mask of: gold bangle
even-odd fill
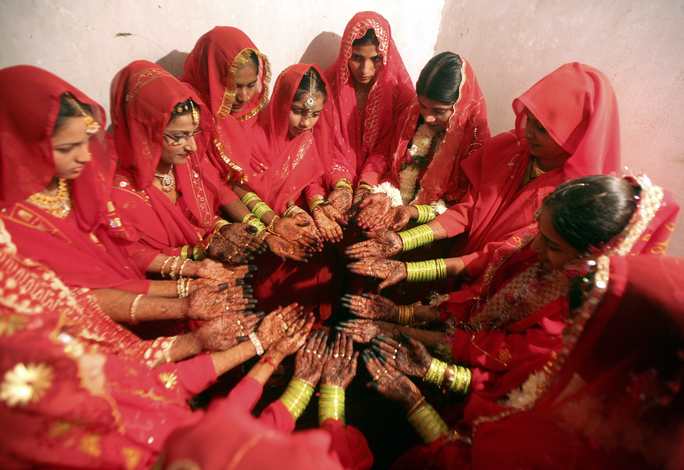
[[[170,267],[169,276],[170,278],[175,280],[177,277],[177,270],[180,263],[180,256],[175,256],[173,262]]]
[[[188,254],[190,249],[190,245],[183,245],[180,251],[180,257],[184,259],[186,259],[190,256]]]
[[[182,278],[183,276],[183,271],[187,263],[191,261],[191,260],[187,258],[185,259],[184,259],[180,266],[178,274],[179,274],[179,278]]]
[[[283,404],[293,416],[295,420],[299,418],[306,408],[314,391],[314,386],[299,378],[293,378],[289,383],[287,388],[280,399]]]
[[[139,323],[138,322],[136,316],[136,312],[138,304],[140,301],[140,299],[145,295],[141,293],[142,294],[137,294],[133,300],[129,308],[129,315],[130,323],[135,324]]]
[[[166,265],[174,258],[171,256],[167,256],[161,267],[160,272],[162,278],[163,280],[166,276],[165,273]]]
[[[445,362],[435,358],[433,358],[427,371],[424,377],[424,381],[435,385],[440,388],[444,380],[446,371],[448,364]]]
[[[406,252],[431,243],[434,241],[434,233],[428,225],[420,225],[413,228],[398,233],[402,241],[402,251]]]
[[[345,400],[345,390],[341,387],[333,385],[327,385],[323,384],[320,389],[319,408],[319,424],[321,424],[328,419],[334,419],[344,422]]]
[[[430,443],[447,434],[449,430],[447,425],[435,410],[429,404],[424,402],[408,415],[408,420],[424,441],[426,443]]]
[[[216,233],[220,231],[224,226],[229,225],[231,223],[223,219],[219,219],[214,225],[212,232],[212,233]]]
[[[317,195],[319,196],[314,196],[309,202],[309,207],[312,212],[315,208],[326,202],[325,198],[323,196]]]
[[[193,253],[192,257],[194,261],[199,261],[203,260],[206,256],[206,253],[205,248],[198,244],[193,247]]]
[[[409,305],[398,305],[398,323],[404,325],[411,325],[413,321],[415,310],[414,303]]]
[[[284,217],[291,217],[295,215],[300,213],[305,212],[303,209],[298,206],[293,204],[288,207],[283,214]]]
[[[372,189],[372,185],[369,184],[364,182],[362,182],[357,185],[357,190],[363,189],[364,190],[371,191]]]
[[[335,183],[335,188],[338,189],[346,189],[352,191],[353,187],[351,183],[348,179],[344,178],[342,178]]]

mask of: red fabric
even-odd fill
[[[54,163],[50,138],[58,115],[61,95],[69,93],[81,102],[91,106],[95,117],[104,129],[104,112],[98,104],[64,81],[44,70],[28,66],[17,66],[0,70],[0,99],[4,104],[0,114],[0,154],[2,187],[0,204],[3,218],[16,243],[24,254],[51,267],[69,286],[97,288],[113,287],[140,292],[147,291],[148,282],[143,280],[141,274],[109,239],[104,227],[108,220],[107,204],[113,168],[113,160],[103,131],[91,138],[89,148],[92,158],[78,178],[71,182],[72,211],[66,218],[60,219],[32,205],[20,202],[31,194],[44,190],[55,174]]]
[[[345,28],[337,60],[324,74],[331,85],[328,98],[334,103],[324,111],[322,119],[330,130],[330,134],[341,133],[341,139],[336,140],[334,154],[327,163],[327,171],[332,182],[346,177],[352,181],[363,180],[372,184],[376,184],[389,168],[392,136],[396,118],[415,98],[414,87],[392,38],[389,22],[376,12],[360,12],[353,16]],[[356,95],[348,67],[348,61],[352,53],[352,42],[364,35],[368,29],[373,29],[379,41],[378,52],[382,57],[382,68],[378,72],[367,98],[365,109],[358,109]]]
[[[310,68],[314,68],[322,77],[320,69],[315,64],[296,64],[286,68],[278,77],[271,100],[267,108],[259,117],[259,126],[262,131],[260,142],[260,150],[257,155],[258,167],[263,169],[250,180],[249,184],[271,208],[280,213],[286,209],[289,202],[297,202],[304,194],[305,188],[307,197],[322,192],[320,183],[324,170],[314,140],[315,128],[309,132],[304,132],[291,139],[288,134],[289,123],[288,118],[296,91],[304,75]],[[326,82],[326,90],[330,89]]]
[[[158,253],[176,255],[178,248],[186,244],[196,244],[212,227],[220,206],[228,204],[237,198],[227,185],[221,181],[215,169],[206,158],[211,145],[209,141],[213,119],[208,110],[189,86],[180,82],[157,65],[147,61],[135,61],[120,71],[112,83],[112,105],[113,135],[120,162],[117,176],[115,180],[113,196],[128,229],[127,239],[134,244],[126,247],[142,269],[146,268]],[[163,130],[168,124],[174,106],[190,98],[201,107],[200,125],[204,132],[196,137],[197,150],[185,164],[174,165],[178,198],[175,204],[160,190],[153,185],[154,175],[162,154]]]
[[[493,137],[477,152],[463,162],[462,168],[471,186],[462,203],[454,206],[437,218],[450,237],[468,230],[467,245],[461,251],[469,275],[479,277],[496,248],[506,239],[519,235],[534,227],[534,215],[546,195],[561,183],[577,177],[617,172],[620,163],[619,124],[615,96],[606,77],[596,69],[579,63],[571,63],[562,66],[541,80],[512,103],[516,116],[516,129]],[[562,168],[550,171],[523,185],[530,158],[524,133],[527,106],[557,143],[572,155]]]
[[[195,89],[209,107],[215,119],[215,138],[222,143],[222,149],[215,148],[211,154],[213,161],[223,176],[235,174],[235,178],[249,180],[251,173],[251,156],[253,152],[250,143],[251,129],[255,126],[258,115],[267,103],[269,94],[270,65],[266,56],[259,51],[248,36],[239,29],[232,27],[217,26],[200,38],[186,60],[182,79]],[[235,72],[240,64],[239,56],[246,50],[253,51],[259,59],[258,91],[250,103],[244,104],[239,112],[231,115],[231,109],[235,96]]]
[[[486,103],[470,63],[462,59],[461,75],[462,79],[458,100],[453,105],[453,112],[444,135],[429,164],[418,181],[420,189],[415,199],[415,204],[429,204],[442,199],[448,204],[459,202],[467,189],[467,180],[461,170],[461,162],[488,140],[490,135],[487,117]],[[395,186],[399,188],[399,174],[404,164],[411,160],[408,150],[420,118],[419,105],[416,100],[399,118],[397,146],[393,153],[393,159],[388,178]]]

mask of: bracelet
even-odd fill
[[[261,200],[257,194],[253,192],[248,192],[241,197],[241,202],[246,206],[252,202],[257,201],[261,201]]]
[[[417,204],[413,207],[417,208],[418,216],[416,220],[418,224],[424,224],[429,222],[435,219],[437,215],[435,209],[430,205]]]
[[[256,351],[257,356],[261,356],[264,354],[264,350],[263,346],[256,333],[254,332],[250,332],[252,333],[249,333],[248,337],[254,346]]]
[[[407,262],[406,267],[407,275],[406,280],[409,282],[423,282],[446,279],[447,275],[446,261],[440,258],[440,259],[416,262]]]
[[[351,183],[348,179],[344,178],[342,178],[335,183],[335,188],[338,189],[346,189],[352,191],[353,187]]]
[[[229,225],[231,223],[223,219],[219,219],[214,225],[212,232],[215,233],[221,230],[224,226]]]
[[[140,301],[140,299],[145,295],[141,293],[136,295],[131,304],[129,310],[129,314],[130,322],[133,324],[137,324],[138,322],[136,318],[136,312],[138,304]]]
[[[168,256],[165,260],[161,267],[160,272],[162,278],[165,278],[166,276],[164,272],[166,268],[166,266],[173,258],[172,256]]]
[[[184,259],[180,266],[179,271],[179,278],[182,278],[183,276],[183,270],[188,262],[192,261],[191,260],[186,258],[187,259]]]
[[[193,247],[192,258],[195,261],[200,261],[206,258],[206,252],[205,248],[198,244]]]
[[[430,404],[424,402],[408,415],[408,420],[424,441],[426,443],[430,443],[442,436],[448,433],[449,430],[447,425]]]
[[[428,369],[428,370],[423,378],[425,382],[433,384],[440,387],[444,381],[445,375],[447,368],[448,364],[445,362],[435,358],[433,358]]]
[[[253,214],[260,220],[262,220],[265,214],[269,212],[273,212],[273,211],[265,202],[261,201],[259,201],[252,209]]]
[[[357,191],[362,189],[367,191],[371,191],[372,187],[373,186],[369,184],[364,182],[362,182],[357,185]]]
[[[412,324],[415,311],[415,307],[413,303],[409,305],[398,305],[398,323],[404,325],[408,325]]]
[[[325,198],[323,196],[317,195],[319,196],[314,196],[309,202],[309,207],[312,212],[315,208],[316,208],[322,204],[325,204],[326,202]]]
[[[276,215],[274,215],[274,216],[266,228],[266,229],[269,233],[276,234],[275,230],[274,229],[276,223],[280,220],[280,216]]]
[[[172,263],[170,268],[169,275],[170,278],[175,280],[178,274],[177,270],[180,263],[180,257],[178,256],[177,255],[174,259],[173,263]]]
[[[289,206],[283,214],[284,217],[291,217],[295,215],[300,213],[305,212],[303,209],[298,206],[293,204]]]
[[[306,408],[314,391],[314,387],[310,384],[303,380],[298,378],[293,378],[289,383],[287,388],[280,399],[283,404],[293,416],[295,420],[299,418]]]
[[[406,252],[431,243],[434,241],[434,233],[430,227],[426,225],[420,225],[415,227],[398,233],[402,241],[402,251]]]
[[[178,298],[185,298],[189,296],[189,289],[190,279],[184,278],[179,278],[177,282],[177,292]]]
[[[472,373],[470,369],[460,366],[454,364],[449,366],[446,371],[444,386],[444,391],[449,391],[462,394],[467,394],[472,378]]]
[[[180,256],[182,259],[186,259],[190,257],[190,255],[189,254],[192,247],[189,245],[183,245],[180,251]]]
[[[261,234],[267,228],[255,215],[250,213],[243,217],[242,222],[247,225],[254,227],[257,231],[257,235]]]
[[[323,384],[320,389],[319,408],[319,424],[321,424],[328,419],[340,420],[340,421],[344,422],[345,410],[345,390],[341,387],[333,385],[327,385]]]

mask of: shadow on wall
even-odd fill
[[[183,75],[184,65],[185,61],[189,54],[190,53],[182,52],[177,50],[173,50],[163,57],[155,62],[162,67],[170,73],[179,79]]]
[[[335,33],[329,32],[322,32],[313,39],[299,60],[300,63],[313,63],[318,65],[324,70],[333,64],[337,58],[338,53],[342,37]]]

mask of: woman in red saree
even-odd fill
[[[267,57],[259,51],[249,37],[238,28],[217,26],[200,38],[186,60],[182,80],[192,86],[209,108],[215,120],[214,148],[212,152],[213,162],[222,176],[227,177],[235,182],[249,182],[252,172],[260,170],[258,163],[252,161],[251,131],[257,123],[257,118],[268,102],[271,73]]]
[[[113,162],[101,130],[104,124],[104,113],[101,107],[75,88],[46,71],[31,66],[18,66],[0,70],[0,93],[6,105],[0,113],[0,126],[3,130],[0,153],[2,188],[0,217],[22,253],[48,266],[60,275],[70,288],[90,288],[107,314],[116,321],[130,323],[141,321],[188,318],[206,320],[228,314],[241,315],[248,306],[242,287],[235,286],[236,280],[245,274],[228,271],[220,267],[211,271],[214,280],[181,297],[179,287],[181,281],[146,281],[122,250],[111,240],[110,233],[125,230],[111,203],[107,205],[113,170]],[[176,360],[194,354],[191,344],[192,336],[180,336],[176,342],[166,343],[166,351]],[[174,274],[182,274],[181,263],[175,263]],[[222,302],[227,300],[236,302],[226,309]]]
[[[500,134],[492,138],[480,149],[463,162],[462,169],[470,187],[461,202],[451,207],[426,226],[420,226],[398,234],[389,231],[379,239],[363,242],[354,253],[355,258],[367,260],[353,266],[357,273],[383,279],[382,288],[406,278],[403,265],[383,260],[371,261],[373,255],[386,258],[433,241],[466,233],[467,241],[453,253],[459,257],[447,259],[447,275],[454,276],[462,274],[474,279],[482,275],[495,249],[535,226],[534,216],[545,196],[561,183],[577,177],[594,174],[608,174],[618,170],[620,160],[618,111],[615,96],[607,79],[600,71],[583,64],[571,63],[562,66],[541,80],[512,103],[517,118],[515,130]],[[411,238],[405,248],[403,239]]]
[[[324,74],[331,87],[329,93],[331,104],[324,112],[323,126],[326,130],[317,141],[326,160],[326,184],[334,189],[329,199],[339,212],[345,215],[351,206],[351,187],[358,184],[356,198],[360,198],[368,192],[369,185],[378,184],[389,168],[391,161],[393,131],[396,117],[416,99],[413,85],[391,35],[390,25],[384,17],[374,12],[359,12],[346,24],[337,60]]]
[[[532,243],[498,250],[495,261],[488,270],[485,283],[476,291],[456,292],[441,308],[455,325],[450,334],[451,348],[450,355],[459,365],[448,366],[445,380],[443,369],[438,385],[460,393],[468,393],[462,418],[458,414],[459,430],[468,432],[474,422],[516,406],[517,400],[535,384],[531,378],[562,349],[564,328],[587,300],[583,297],[588,281],[584,260],[576,261],[581,253],[590,259],[588,266],[595,266],[593,259],[597,250],[618,254],[639,253],[648,248],[652,239],[650,235],[671,224],[676,216],[678,206],[665,204],[663,191],[642,179],[638,185],[612,177],[590,177],[571,181],[561,186],[545,200],[539,220],[539,233]],[[406,346],[407,356],[403,356],[403,346],[392,340],[379,339],[375,345],[377,352],[395,360],[395,365],[406,374],[422,376],[435,383],[434,368],[442,362],[433,360],[423,345],[414,340]],[[443,334],[407,328],[402,331],[435,346],[445,339]]]

